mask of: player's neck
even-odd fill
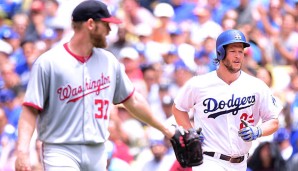
[[[237,73],[232,73],[226,70],[226,71],[220,68],[215,72],[217,72],[217,76],[229,85],[235,81],[236,80],[237,80],[241,73],[241,71],[235,72]]]
[[[81,39],[79,42],[76,38],[77,37],[73,37],[67,45],[70,51],[78,56],[85,57],[90,57],[90,54],[91,56],[93,46],[90,43],[86,42],[86,43],[83,41],[81,41],[85,39]]]

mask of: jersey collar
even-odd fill
[[[90,55],[91,56],[85,57],[87,56],[81,56],[77,55],[72,52],[71,51],[69,47],[68,48],[68,43],[64,43],[64,45],[63,45],[65,49],[68,53],[79,61],[83,63],[84,63],[92,56],[92,52]]]

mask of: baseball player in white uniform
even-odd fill
[[[193,168],[193,170],[228,171],[246,171],[248,154],[252,141],[262,136],[267,136],[273,133],[277,130],[279,125],[278,116],[282,108],[281,104],[273,96],[268,86],[262,81],[242,71],[241,66],[244,59],[244,48],[251,46],[246,41],[244,34],[238,30],[227,30],[220,34],[216,41],[217,61],[219,64],[218,70],[203,75],[199,75],[192,78],[187,82],[179,92],[174,100],[173,111],[177,124],[187,129],[194,127],[197,129],[201,127],[204,138],[202,147],[204,152],[204,156],[203,164]],[[193,126],[189,119],[188,112],[193,109],[194,121]]]
[[[117,24],[121,21],[110,15],[106,5],[99,1],[93,0],[87,0],[79,4],[74,10],[72,14],[72,25],[74,30],[74,34],[70,41],[62,46],[58,46],[42,54],[35,62],[32,68],[31,76],[25,96],[23,108],[20,119],[18,130],[17,159],[15,165],[17,171],[31,170],[29,158],[29,144],[33,133],[36,127],[38,138],[43,143],[41,157],[44,170],[49,171],[57,171],[61,170],[66,171],[82,170],[87,171],[102,171],[106,170],[107,157],[104,143],[109,137],[108,127],[109,119],[109,115],[112,105],[121,103],[137,118],[156,128],[165,134],[166,137],[170,138],[174,135],[174,130],[171,131],[152,116],[149,106],[144,98],[138,93],[134,91],[134,87],[122,68],[116,57],[109,52],[103,49],[106,45],[106,36],[110,30],[109,23]]]

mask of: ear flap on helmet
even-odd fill
[[[222,60],[225,56],[225,50],[223,46],[219,46],[217,50],[217,55],[219,60]]]

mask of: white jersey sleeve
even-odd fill
[[[196,99],[195,97],[197,92],[196,91],[194,88],[193,84],[197,84],[196,83],[197,78],[196,77],[192,77],[191,79],[186,82],[177,94],[174,100],[175,105],[178,110],[186,112],[190,112],[191,107],[192,109],[196,102],[195,99]]]
[[[262,120],[263,122],[269,120],[273,118],[278,118],[279,114],[281,111],[283,107],[281,101],[273,95],[272,91],[267,86],[264,82],[264,84],[260,83],[260,86],[257,88],[261,89],[258,91],[263,94],[260,94],[260,97],[261,96],[259,105],[260,111],[260,115],[262,116]]]

